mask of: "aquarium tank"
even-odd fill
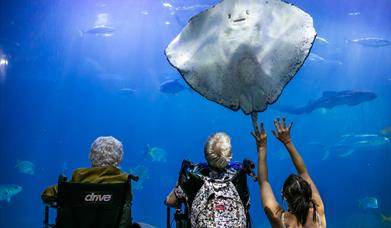
[[[60,173],[71,179],[74,169],[91,167],[89,156],[92,142],[99,136],[112,136],[123,143],[123,157],[119,167],[122,171],[139,176],[139,182],[132,182],[132,219],[143,227],[167,227],[167,207],[163,202],[176,184],[183,159],[196,163],[205,162],[204,148],[209,136],[217,132],[224,132],[230,137],[232,146],[232,161],[242,162],[245,158],[253,161],[257,173],[257,150],[255,141],[251,134],[253,127],[249,113],[222,105],[205,96],[202,91],[214,92],[206,82],[198,88],[185,79],[187,72],[178,70],[172,60],[166,56],[165,50],[195,16],[213,8],[220,0],[31,0],[0,1],[0,227],[42,227],[45,214],[45,205],[40,197],[44,189],[57,183]],[[288,153],[284,147],[272,134],[274,119],[285,116],[288,123],[293,122],[291,133],[292,139],[320,193],[324,203],[327,226],[332,228],[359,227],[391,227],[391,2],[387,0],[287,0],[312,17],[316,36],[295,76],[281,86],[281,93],[258,114],[258,119],[264,122],[267,139],[267,160],[270,183],[278,202],[287,210],[287,206],[280,194],[284,181],[289,174],[296,172]],[[251,223],[253,228],[271,227],[262,207],[259,185],[249,175],[247,182],[250,194]],[[207,59],[200,58],[199,62],[213,64],[223,59],[216,58],[216,49],[211,48]],[[52,207],[49,211],[50,223],[55,221],[56,210]],[[209,41],[229,46],[231,40],[225,43],[223,35],[217,40]],[[286,37],[276,35],[274,45],[279,46]],[[264,77],[261,84],[266,90],[272,78]],[[170,221],[174,228],[173,216],[175,209],[171,209]],[[208,37],[209,33],[205,32],[199,37]],[[203,27],[213,26],[213,20]],[[262,25],[269,26],[267,21],[262,21]]]

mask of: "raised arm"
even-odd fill
[[[314,201],[317,206],[317,210],[321,217],[324,217],[324,207],[323,202],[317,189],[308,172],[304,161],[296,149],[291,139],[290,132],[292,127],[293,123],[292,121],[287,128],[286,124],[286,120],[284,116],[282,123],[279,117],[275,121],[274,119],[274,123],[276,131],[272,131],[273,135],[282,142],[289,153],[292,161],[297,171],[298,175],[305,179],[310,185],[312,190],[312,196]]]
[[[258,182],[260,186],[260,191],[262,203],[264,209],[266,213],[272,213],[273,216],[277,216],[281,210],[280,206],[276,200],[270,184],[268,180],[268,175],[266,159],[266,146],[267,136],[264,129],[263,123],[261,121],[260,125],[261,131],[256,123],[254,132],[251,132],[256,141],[257,146],[258,158]]]

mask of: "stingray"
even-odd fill
[[[314,42],[316,35],[311,16],[294,5],[278,0],[225,0],[191,18],[188,23],[183,29],[171,42],[165,50],[165,54],[170,64],[178,70],[186,82],[195,90],[203,96],[226,107],[235,111],[240,109],[246,114],[261,112],[266,110],[268,105],[276,101],[289,81],[293,78],[306,59]]]

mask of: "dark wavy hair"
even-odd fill
[[[308,214],[310,207],[314,208],[313,221],[316,222],[316,205],[312,198],[312,190],[310,184],[303,178],[295,174],[291,174],[285,181],[283,187],[282,195],[286,200],[288,204],[289,208],[289,212],[295,215],[299,223],[303,225],[305,224]]]

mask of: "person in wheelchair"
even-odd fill
[[[207,163],[193,164],[189,161],[184,160],[181,169],[176,187],[169,194],[164,201],[167,206],[177,208],[175,216],[176,223],[176,227],[251,227],[250,216],[249,212],[250,202],[249,192],[247,184],[247,175],[252,176],[256,181],[256,176],[252,171],[254,164],[249,160],[245,159],[243,163],[237,162],[230,162],[232,158],[232,150],[230,138],[227,134],[220,132],[210,136],[204,148],[204,153]],[[168,207],[167,227],[171,227],[169,212]],[[184,204],[184,211],[181,210]]]
[[[91,163],[91,168],[79,168],[74,171],[70,182],[75,183],[104,184],[123,183],[129,181],[129,174],[121,171],[118,167],[122,160],[123,152],[123,147],[120,141],[111,136],[103,136],[98,138],[92,143],[89,156]],[[125,203],[122,211],[122,215],[120,223],[120,227],[130,227],[131,223],[131,193],[130,190],[126,193],[125,199]],[[42,199],[45,204],[51,204],[57,202],[58,190],[58,185],[48,187],[44,190],[41,196]]]

